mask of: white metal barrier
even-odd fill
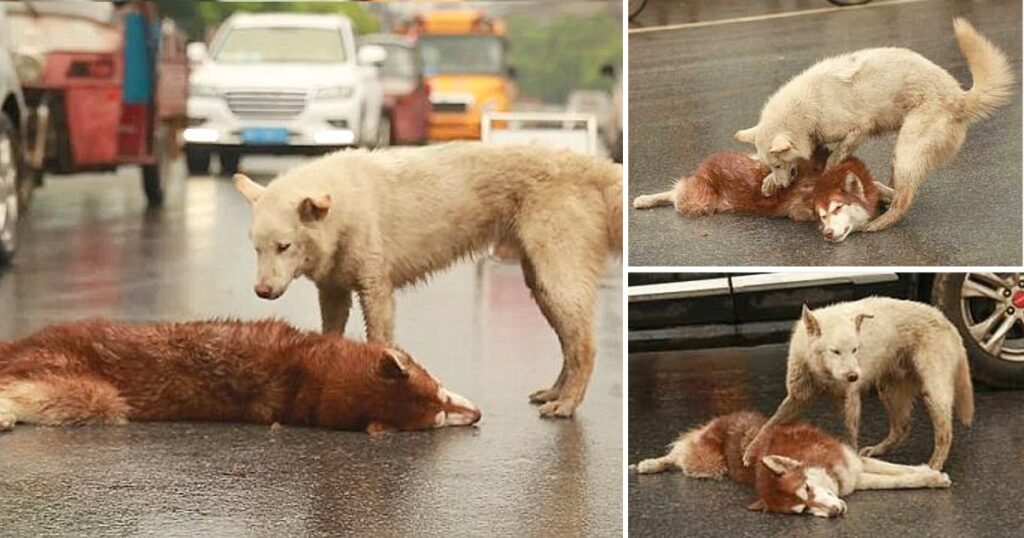
[[[591,114],[535,112],[485,112],[481,122],[481,138],[483,142],[508,144],[525,143],[538,143],[548,146],[565,148],[587,155],[597,155],[601,151],[598,140],[596,115]],[[500,123],[504,126],[495,125]]]

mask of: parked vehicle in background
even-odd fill
[[[0,265],[8,263],[17,249],[19,216],[27,207],[33,184],[25,173],[22,149],[24,129],[24,119],[27,114],[20,84],[14,64],[7,32],[2,30],[6,27],[5,6],[0,3]]]
[[[866,273],[831,273],[730,274],[722,273],[630,273],[628,293],[629,351],[640,351],[761,344],[787,341],[805,303],[811,308],[878,295],[921,301],[938,307],[959,330],[969,354],[972,377],[993,387],[1024,388],[1024,273]]]
[[[359,37],[360,48],[367,45],[379,46],[385,51],[386,57],[378,70],[384,97],[384,109],[390,121],[390,144],[422,144],[428,141],[430,115],[431,111],[430,88],[423,75],[420,51],[415,41],[405,37],[387,34],[374,34]]]
[[[622,109],[623,101],[621,76],[614,66],[609,64],[602,67],[602,74],[615,80],[615,84],[612,89],[611,96],[613,111],[611,127],[608,131],[607,143],[609,148],[610,155],[615,162],[622,163],[623,159],[623,132]]]
[[[577,90],[570,93],[567,99],[566,108],[567,113],[593,115],[596,121],[599,138],[606,148],[610,148],[616,138],[614,111],[610,94],[601,90]]]
[[[346,146],[387,146],[389,127],[376,67],[386,59],[381,47],[367,46],[357,52],[351,20],[342,15],[268,13],[264,14],[234,14],[225,21],[212,40],[208,54],[203,44],[190,44],[190,58],[199,65],[193,73],[188,107],[189,127],[185,132],[186,154],[190,174],[208,174],[212,154],[218,154],[222,176],[237,172],[241,156],[256,153],[285,154],[298,153],[315,154]]]
[[[431,89],[432,110],[430,124],[430,136],[431,140],[480,139],[481,116],[487,112],[504,112],[510,110],[515,97],[514,70],[508,66],[508,51],[504,23],[475,10],[445,10],[416,16],[413,21],[400,27],[399,31],[417,39],[421,52],[423,68]]]
[[[184,65],[184,52],[170,47],[183,47],[183,39],[173,39],[174,29],[170,22],[161,26],[154,2],[133,1],[116,3],[78,1],[57,2],[19,2],[7,4],[7,22],[4,31],[9,33],[29,113],[25,120],[27,132],[26,149],[28,169],[38,183],[44,173],[69,174],[87,171],[112,170],[123,164],[141,165],[143,185],[150,206],[159,206],[163,201],[169,160],[174,152],[173,116],[183,114],[180,105],[175,113],[174,101],[182,104],[187,87],[180,66]],[[159,85],[166,63],[178,65],[175,77],[163,85]]]

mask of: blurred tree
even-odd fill
[[[287,12],[310,13],[332,13],[346,15],[352,20],[357,34],[370,33],[377,31],[379,27],[379,22],[376,17],[359,4],[351,2],[237,2],[211,1],[197,2],[177,0],[156,0],[161,14],[171,18],[193,39],[202,39],[206,37],[207,31],[213,29],[234,12]]]
[[[572,89],[597,89],[610,90],[615,82],[600,72],[605,64],[613,65],[616,73],[621,73],[622,41],[621,22],[607,13],[602,12],[591,15],[566,14],[553,21],[520,14],[506,16],[511,63],[516,69],[520,96],[538,99],[550,103],[564,103]]]

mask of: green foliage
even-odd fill
[[[622,42],[620,22],[610,15],[604,12],[586,16],[567,14],[553,21],[543,20],[527,15],[513,15],[506,18],[511,62],[516,69],[520,95],[550,103],[564,103],[570,91],[578,89],[597,89],[610,90],[616,82],[600,73],[602,66],[608,64],[614,65],[616,73],[621,73]]]
[[[377,32],[380,24],[376,17],[359,4],[352,2],[233,2],[211,1],[196,2],[177,0],[156,0],[161,14],[173,18],[192,39],[204,39],[207,29],[212,29],[235,12],[264,13],[269,12],[316,13],[329,13],[347,15],[352,21],[357,34]]]

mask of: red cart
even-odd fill
[[[66,174],[88,171],[113,170],[122,165],[140,165],[147,200],[152,207],[163,203],[168,166],[177,150],[177,134],[186,121],[187,68],[184,36],[169,22],[161,24],[154,3],[137,1],[108,3],[83,1],[51,2],[25,1],[8,6],[8,24],[18,69],[30,115],[27,125],[26,161],[39,182],[43,173]]]

